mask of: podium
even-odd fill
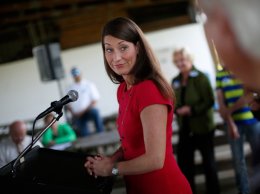
[[[11,162],[1,168],[0,169],[0,183],[1,193],[6,193],[10,194],[17,193],[24,193],[49,194],[53,193],[74,194],[107,194],[111,193],[114,181],[114,177],[100,177],[96,178],[88,174],[84,166],[87,155],[79,153],[66,151],[54,150],[46,148],[41,148],[37,146],[32,149],[23,157],[23,161],[18,163],[15,169],[15,173],[13,173],[12,168],[14,161]]]

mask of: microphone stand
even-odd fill
[[[61,107],[54,111],[58,114],[58,116],[53,118],[51,122],[39,133],[38,134],[35,138],[32,138],[32,142],[20,153],[14,162],[12,166],[12,170],[11,171],[13,178],[16,177],[16,167],[19,161],[21,162],[22,157],[29,151],[31,150],[31,149],[34,145],[41,137],[46,131],[46,130],[62,117],[63,113],[62,112],[62,107]],[[34,125],[37,120],[37,117],[34,122]],[[33,124],[33,129],[31,130],[34,130],[34,126]]]

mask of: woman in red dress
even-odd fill
[[[191,194],[192,192],[188,182],[180,170],[177,164],[173,154],[171,138],[172,137],[173,105],[174,94],[172,88],[163,76],[160,69],[160,65],[146,39],[141,29],[131,19],[119,17],[110,21],[104,26],[102,34],[102,46],[103,50],[105,67],[108,75],[113,82],[119,84],[117,95],[119,106],[119,112],[117,120],[118,131],[120,136],[121,144],[120,148],[111,156],[104,156],[88,157],[85,166],[88,172],[94,176],[105,176],[118,175],[123,176],[125,181],[127,194]]]

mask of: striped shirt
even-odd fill
[[[228,72],[224,70],[222,70],[217,72],[216,77],[216,88],[222,90],[224,95],[225,100],[225,104],[229,107],[233,106],[234,103],[244,94],[244,90],[241,82],[233,76]],[[258,121],[254,118],[254,116],[249,107],[250,106],[245,105],[245,106],[237,110],[232,113],[232,117],[234,120],[236,124],[252,124]]]

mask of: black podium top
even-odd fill
[[[37,193],[43,194],[57,193],[69,194],[67,193],[76,194],[107,194],[111,193],[114,181],[114,177],[101,177],[95,178],[89,175],[84,167],[85,160],[87,155],[79,153],[66,151],[54,150],[46,148],[35,147],[24,156],[24,161],[16,166],[16,174],[12,173],[12,169],[13,161],[0,169],[0,182],[1,194],[5,189],[7,193],[16,193],[24,191],[24,193]]]

